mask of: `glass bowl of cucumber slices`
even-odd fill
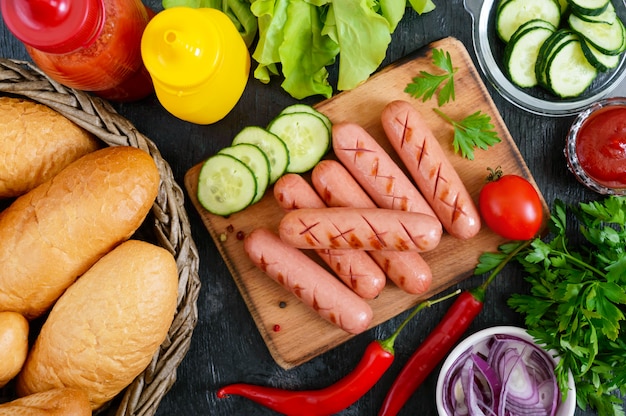
[[[488,81],[505,99],[522,109],[535,114],[555,117],[575,115],[593,103],[605,97],[617,94],[626,88],[626,2],[622,0],[464,0],[464,7],[473,18],[473,41],[478,63]]]

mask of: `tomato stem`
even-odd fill
[[[486,182],[494,182],[498,180],[502,177],[503,173],[503,172],[500,165],[494,169],[490,167],[487,167],[487,170],[490,172],[486,179]]]

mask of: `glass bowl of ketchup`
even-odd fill
[[[565,151],[569,170],[576,176],[578,180],[590,189],[601,194],[618,195],[626,195],[626,97],[614,97],[601,100],[591,105],[581,112],[574,121],[567,135]]]

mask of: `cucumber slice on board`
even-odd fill
[[[290,158],[288,150],[284,142],[279,137],[263,128],[258,126],[247,126],[238,133],[232,141],[232,145],[236,145],[242,143],[246,143],[256,145],[264,152],[268,159],[270,164],[270,184],[272,184],[285,173]]]
[[[256,145],[245,143],[241,143],[221,149],[218,153],[221,154],[226,154],[234,157],[248,166],[254,175],[257,184],[256,193],[252,203],[258,202],[264,195],[269,185],[270,176],[270,166],[268,158],[262,150]]]
[[[309,105],[300,103],[296,103],[289,106],[283,109],[280,114],[286,114],[300,112],[309,112],[321,118],[324,123],[327,127],[330,133],[332,129],[332,124],[329,118],[324,114],[318,111]]]
[[[504,42],[508,43],[512,35],[520,26],[529,21],[535,19],[539,19],[547,21],[558,28],[561,17],[561,7],[556,0],[508,0],[497,9],[496,20],[496,28],[498,35]]]
[[[305,172],[313,168],[327,152],[330,148],[331,142],[331,134],[323,121],[317,116],[309,112],[296,112],[279,115],[269,123],[268,130],[276,135],[286,144],[289,155],[289,162],[287,168],[287,172],[294,173],[300,173]]]
[[[256,194],[256,179],[249,167],[239,160],[229,155],[217,153],[206,160],[199,171],[197,197],[201,205],[211,213],[222,216],[226,216],[242,210],[251,204]]]

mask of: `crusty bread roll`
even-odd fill
[[[19,373],[25,361],[28,352],[29,344],[28,333],[29,335],[29,322],[21,314],[14,312],[0,312],[0,387],[4,386]]]
[[[71,162],[88,153],[102,147],[102,143],[89,133],[75,124],[59,113],[44,105],[23,99],[4,96],[0,98],[0,162],[0,198],[14,197],[23,194],[52,177]]]
[[[114,397],[145,369],[165,338],[172,322],[177,302],[178,275],[176,262],[172,254],[163,248],[137,240],[130,240],[121,244],[101,259],[72,285],[57,301],[46,320],[17,379],[16,390],[20,396],[63,386],[79,388],[88,394],[93,410],[97,409]]]
[[[108,147],[88,154],[66,167],[53,178],[15,200],[0,216],[0,309],[20,312],[28,319],[41,316],[74,280],[114,247],[131,236],[144,220],[156,197],[160,180],[156,164],[147,152],[133,147]]]
[[[34,394],[20,398],[7,403],[0,404],[0,416],[91,416],[92,412],[87,394],[80,390],[72,388],[58,388]]]

